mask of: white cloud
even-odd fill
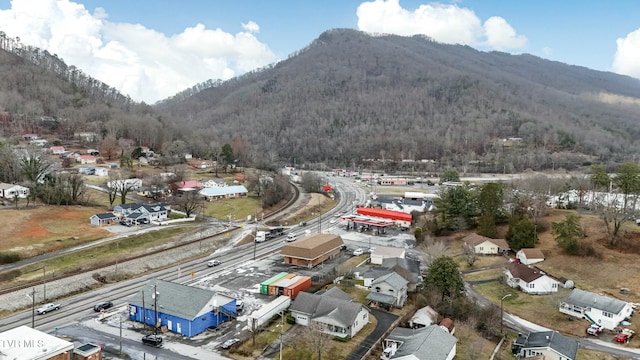
[[[151,103],[165,98],[207,79],[226,79],[273,62],[276,58],[272,51],[252,34],[259,31],[259,25],[252,21],[242,25],[247,32],[232,34],[219,29],[206,29],[204,25],[198,24],[185,29],[182,33],[170,37],[141,25],[109,22],[106,10],[99,8],[92,14],[82,5],[66,0],[13,0],[11,9],[0,11],[0,30],[12,37],[19,37],[22,43],[39,47],[59,56],[69,65],[74,65],[87,74],[115,88],[136,100]]]
[[[614,60],[612,66],[614,72],[638,78],[640,78],[640,28],[628,34],[625,38],[619,38],[616,40],[617,46],[617,50],[614,56]]]
[[[553,49],[549,47],[543,47],[542,50],[542,54],[547,57],[551,57],[549,56],[553,55]]]
[[[501,17],[491,17],[483,25],[481,21],[471,9],[460,7],[454,4],[448,4],[432,3],[419,6],[415,11],[409,11],[401,7],[398,0],[376,0],[362,3],[357,10],[358,28],[363,31],[375,33],[387,33],[408,36],[418,34],[424,34],[439,42],[475,46],[486,46],[499,50],[521,48],[526,45],[527,39],[522,35],[518,35],[511,25]]]
[[[247,31],[253,33],[259,33],[260,29],[260,26],[256,23],[252,21],[247,22],[249,23],[242,23],[242,27]]]

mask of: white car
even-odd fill
[[[364,254],[364,250],[362,248],[358,248],[353,251],[353,255],[355,256],[359,256]]]
[[[60,304],[54,303],[49,303],[47,304],[46,304],[36,310],[37,314],[42,315],[48,313],[48,312],[56,310],[60,308]]]
[[[287,242],[291,242],[295,241],[297,237],[296,235],[297,234],[289,233],[286,240]]]
[[[218,260],[210,260],[207,264],[208,267],[211,267],[216,266],[221,264],[222,263]]]

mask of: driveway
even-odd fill
[[[347,360],[361,360],[372,347],[392,325],[398,316],[387,312],[375,309],[371,309],[371,314],[378,320],[377,325],[373,332],[363,340],[356,350],[353,351],[347,358]]]

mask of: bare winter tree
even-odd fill
[[[305,327],[304,332],[304,336],[306,340],[308,345],[317,355],[317,359],[320,360],[322,359],[322,354],[326,352],[332,340],[333,336],[322,331],[326,330],[325,325],[317,322],[311,321],[308,326]]]
[[[186,216],[189,217],[193,214],[196,214],[198,211],[203,209],[204,203],[204,199],[199,194],[197,190],[189,191],[181,196],[176,196],[172,197],[172,202],[175,207],[179,210],[185,212]]]
[[[473,265],[478,258],[478,254],[475,252],[475,248],[473,246],[465,245],[463,249],[463,254],[464,258],[469,266],[473,266]]]

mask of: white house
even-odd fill
[[[95,164],[96,162],[97,161],[95,156],[91,155],[80,155],[76,157],[76,162],[78,162],[82,164]]]
[[[425,327],[437,323],[438,317],[438,313],[434,309],[429,306],[427,306],[416,310],[416,311],[409,321],[409,327],[412,328]]]
[[[437,325],[429,325],[429,326],[417,329],[402,328],[398,327],[393,330],[384,340],[383,345],[384,351],[380,358],[384,360],[392,359],[411,360],[453,360],[456,355],[456,349],[457,339],[446,330]]]
[[[398,274],[393,272],[375,279],[371,284],[371,291],[366,298],[366,299],[379,306],[386,308],[390,308],[392,307],[399,308],[403,307],[407,298],[408,286],[409,281],[408,281]]]
[[[115,187],[119,189],[126,188],[128,188],[134,190],[138,189],[143,186],[142,185],[142,180],[137,178],[133,178],[129,179],[120,179],[114,180],[107,182],[107,187],[109,188],[113,188]]]
[[[323,332],[334,336],[343,337],[354,337],[369,321],[369,310],[362,304],[352,301],[351,297],[338,288],[334,287],[319,295],[305,292],[300,292],[292,303],[289,309],[297,324],[307,326],[312,323],[320,325]]]
[[[528,294],[547,294],[556,293],[562,284],[561,282],[552,277],[540,270],[523,264],[512,263],[504,271],[505,280],[507,284],[513,288],[518,288],[522,291]]]
[[[30,192],[29,188],[16,184],[0,183],[0,197],[7,199],[13,199],[17,196],[19,198],[27,198]]]
[[[503,239],[493,239],[480,235],[473,233],[463,238],[462,240],[466,247],[467,246],[473,248],[476,254],[491,255],[497,255],[502,253],[510,249],[508,243]]]
[[[550,360],[574,360],[577,358],[578,344],[577,340],[571,338],[563,335],[555,331],[543,331],[539,332],[533,332],[527,335],[519,334],[516,340],[514,340],[512,347],[512,353],[519,358],[532,358]]]
[[[54,155],[60,155],[66,153],[64,146],[51,146],[50,148],[50,152]]]
[[[529,265],[544,261],[544,256],[543,252],[539,249],[535,248],[523,248],[516,253],[516,257],[522,264]]]
[[[559,310],[560,312],[580,318],[584,318],[593,323],[600,325],[606,329],[613,330],[623,321],[631,316],[633,308],[631,303],[582,290],[575,288],[565,300],[561,302]]]
[[[405,253],[406,253],[405,249],[401,248],[389,247],[379,246],[374,249],[370,256],[370,263],[376,265],[381,265],[384,259],[391,258],[405,258]]]

